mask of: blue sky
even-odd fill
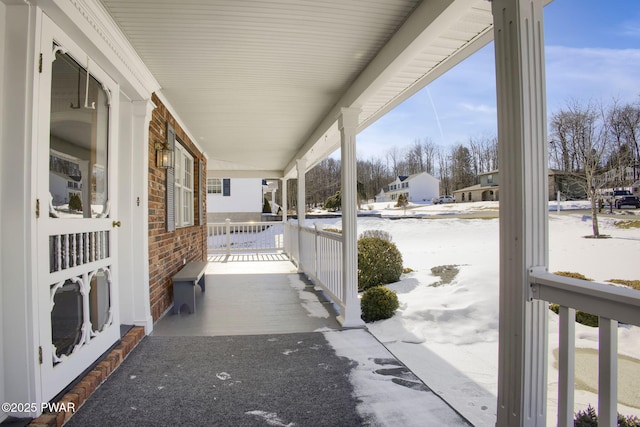
[[[547,114],[560,110],[570,100],[603,102],[608,105],[614,98],[622,102],[640,102],[640,0],[556,0],[545,7],[544,13],[547,97]],[[426,87],[358,135],[357,144],[359,158],[383,157],[392,145],[402,149],[417,140],[428,138],[436,144],[445,147],[466,142],[471,137],[496,136],[496,111],[493,43],[490,44]]]

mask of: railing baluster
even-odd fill
[[[599,427],[617,427],[617,334],[618,322],[604,317],[599,317],[599,368],[598,375],[599,379],[598,408]]]
[[[69,234],[65,234],[64,237],[64,254],[63,252],[64,267],[65,269],[69,268],[70,247],[69,244]]]
[[[61,235],[57,235],[55,240],[56,250],[56,258],[57,262],[56,267],[56,271],[59,271],[63,269],[62,262],[62,237]]]
[[[559,307],[559,358],[558,362],[559,366],[558,373],[559,377],[558,382],[558,427],[572,427],[574,423],[574,395],[575,373],[575,309],[562,306]]]
[[[224,223],[225,223],[225,227],[227,238],[227,255],[231,254],[231,220],[227,218]]]

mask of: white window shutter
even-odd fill
[[[230,196],[230,179],[226,178],[224,178],[223,181],[223,196]]]

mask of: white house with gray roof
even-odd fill
[[[419,173],[407,176],[399,176],[379,193],[375,198],[376,202],[395,202],[401,194],[404,194],[409,202],[416,203],[424,203],[439,195],[439,180],[425,172]]]

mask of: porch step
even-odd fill
[[[56,403],[65,404],[62,406],[67,407],[71,404],[75,405],[75,410],[79,408],[121,363],[140,342],[145,336],[144,327],[137,326],[130,329],[122,338],[119,344],[111,351],[107,357],[88,373],[67,393],[62,396]],[[58,412],[44,413],[29,424],[30,427],[60,427],[72,417],[75,411],[60,411]]]

